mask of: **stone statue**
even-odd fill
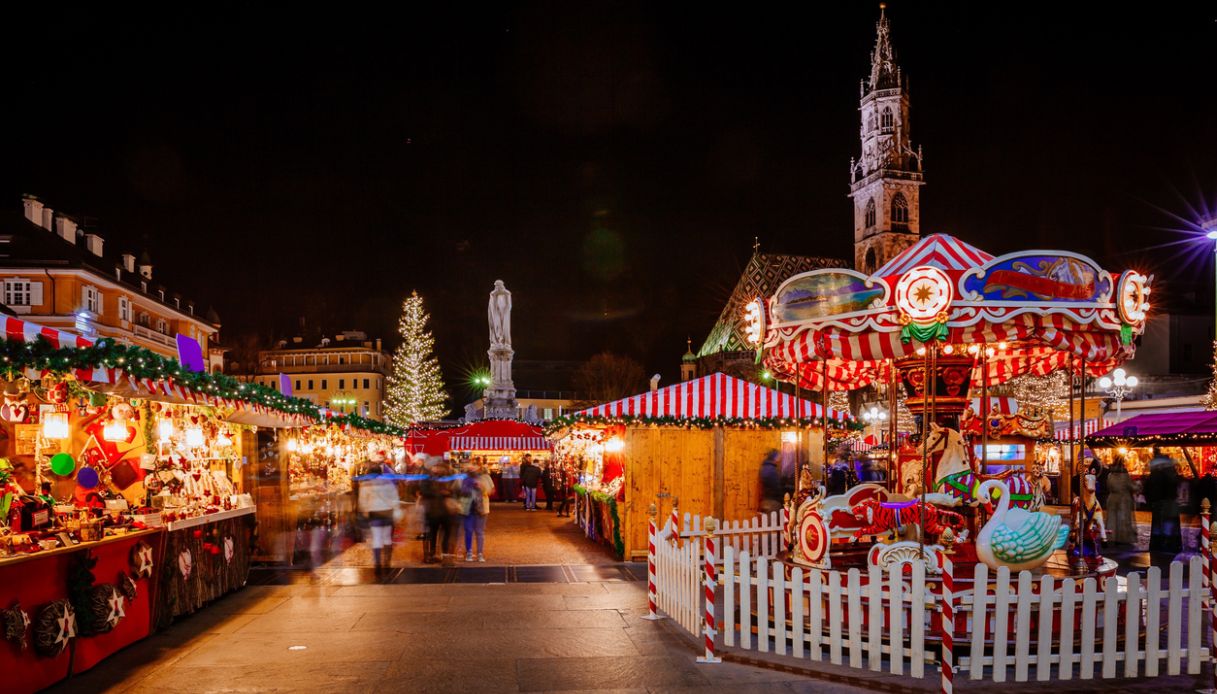
[[[506,289],[502,280],[495,280],[494,290],[490,294],[488,312],[491,345],[510,347],[512,343],[510,330],[511,292]]]

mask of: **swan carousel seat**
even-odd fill
[[[1006,484],[1000,480],[987,480],[979,485],[978,498],[984,503],[992,503],[994,490],[998,492],[996,511],[979,532],[976,539],[976,555],[983,563],[994,569],[1005,566],[1014,571],[1036,568],[1046,562],[1053,552],[1064,547],[1069,533],[1069,526],[1064,524],[1059,516],[1051,513],[1027,511],[1021,508],[1011,508],[1011,495]]]

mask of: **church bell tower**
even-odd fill
[[[870,76],[861,82],[860,122],[861,157],[851,161],[851,197],[854,208],[855,242],[855,269],[869,274],[920,239],[919,190],[924,183],[921,150],[912,146],[910,136],[909,101],[907,83],[895,61],[884,4],[880,4],[880,16],[877,26],[877,40],[872,54]]]

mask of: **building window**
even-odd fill
[[[96,287],[86,286],[83,290],[83,303],[85,310],[89,311],[96,314],[101,314],[101,306],[100,293]]]
[[[166,320],[162,319],[157,319],[157,331],[163,334],[169,334],[168,324]]]
[[[129,322],[131,319],[131,304],[129,298],[125,297],[119,297],[118,303],[119,317],[120,321]]]
[[[314,381],[310,378],[307,382],[307,386],[310,391],[314,389]]]
[[[876,222],[876,207],[874,199],[870,199],[867,203],[865,214],[865,228],[871,228],[875,226]]]
[[[4,303],[9,306],[31,306],[33,302],[31,282],[27,280],[6,280],[4,283]]]
[[[328,379],[322,379],[321,382],[321,389],[324,390],[328,390]]]
[[[894,125],[894,118],[892,110],[888,107],[885,107],[881,116],[881,126],[882,130],[887,131],[893,129]]]
[[[339,379],[338,384],[339,391],[345,389],[345,379]]]
[[[897,226],[907,228],[909,217],[909,213],[907,200],[901,193],[897,193],[893,198],[892,203],[892,218],[893,226]]]
[[[863,271],[868,274],[872,274],[877,270],[876,265],[876,256],[874,248],[868,248],[868,249],[865,255],[865,259]]]
[[[365,378],[364,380],[363,378],[363,387],[365,390],[370,388],[369,381],[370,380]]]
[[[299,391],[300,389],[301,391],[301,381],[296,379],[295,384],[295,390]]]

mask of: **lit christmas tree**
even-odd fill
[[[388,422],[404,427],[418,422],[441,419],[447,412],[446,401],[449,395],[445,392],[438,359],[433,355],[434,339],[430,331],[426,329],[429,317],[423,306],[423,299],[415,291],[403,302],[403,312],[399,322],[399,331],[403,339],[394,356],[392,374],[388,380],[388,393],[385,411]]]
[[[1202,399],[1203,406],[1208,410],[1213,410],[1217,409],[1217,341],[1214,341],[1213,379],[1209,383],[1208,390]]]

